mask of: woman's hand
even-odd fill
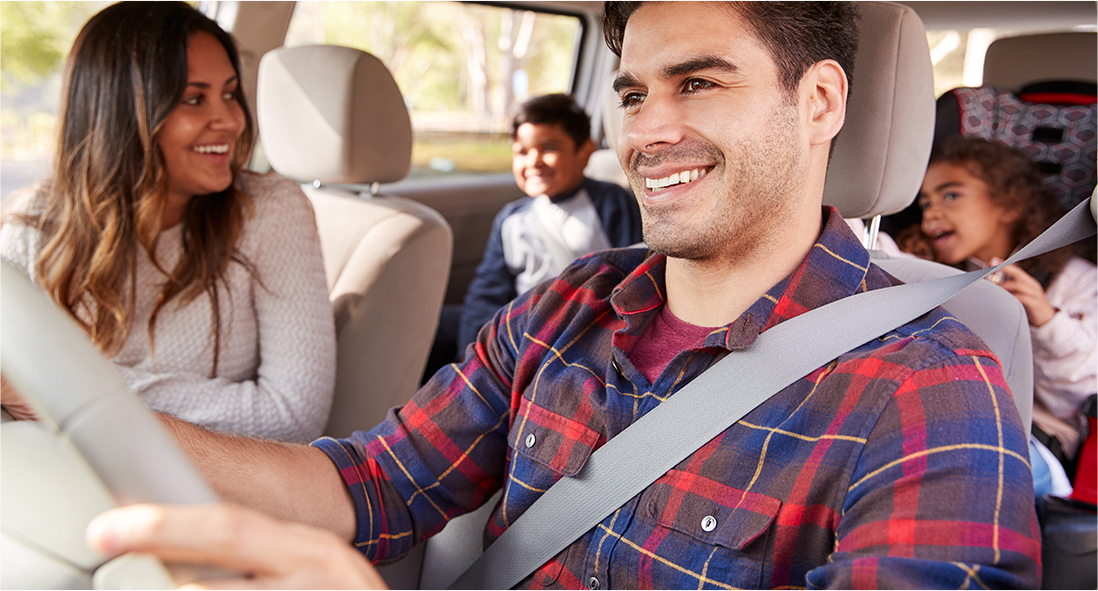
[[[1040,327],[1049,321],[1057,310],[1050,304],[1043,288],[1040,283],[1017,265],[1010,265],[993,274],[989,278],[1012,294],[1024,306],[1030,326]],[[992,265],[1002,262],[993,258]]]
[[[347,543],[328,531],[300,524],[280,521],[255,511],[231,504],[220,503],[209,505],[134,505],[110,510],[93,519],[87,529],[86,538],[91,548],[111,556],[133,551],[154,554],[166,563],[174,562],[217,566],[242,573],[240,577],[203,580],[187,584],[188,587],[221,589],[270,588],[301,589],[387,589],[385,582],[364,556]]]
[[[38,420],[37,412],[34,409],[26,400],[18,390],[16,390],[0,373],[0,403],[9,414],[16,420]]]

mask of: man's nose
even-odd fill
[[[654,95],[649,95],[634,113],[627,113],[624,119],[620,138],[622,144],[626,145],[632,150],[651,155],[664,147],[677,144],[684,136],[683,112],[679,103],[671,98]]]

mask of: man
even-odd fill
[[[466,293],[462,311],[457,344],[459,353],[476,338],[477,332],[501,307],[538,284],[555,277],[575,259],[597,251],[636,244],[642,241],[641,218],[637,203],[631,194],[619,185],[587,179],[584,170],[595,147],[590,137],[590,123],[586,112],[569,95],[551,94],[533,98],[522,104],[512,121],[513,172],[517,185],[528,197],[507,204],[495,218],[484,256]]]
[[[855,44],[850,6],[826,4],[607,3],[607,41],[622,57],[615,84],[625,115],[618,153],[642,208],[646,243],[660,255],[629,248],[592,255],[508,305],[478,337],[473,358],[444,370],[397,415],[372,431],[343,441],[321,440],[312,448],[279,446],[215,436],[172,424],[221,494],[283,518],[322,526],[353,543],[372,560],[394,558],[503,488],[485,536],[493,541],[557,480],[579,473],[590,453],[725,355],[748,348],[762,330],[833,300],[891,284],[833,210],[820,207],[830,142],[842,126]],[[1039,547],[1024,435],[995,357],[966,329],[939,309],[827,364],[779,392],[669,472],[523,581],[521,586],[656,587],[1037,587]],[[249,512],[222,507],[212,512],[234,533],[217,536],[237,553],[229,563],[267,577],[313,563],[317,550],[287,550],[305,545],[289,526]],[[166,542],[192,559],[206,539],[189,533],[178,541],[189,514],[142,506],[93,523],[90,538],[111,548],[159,549]],[[350,560],[333,538],[308,530],[335,558]],[[256,521],[265,537],[246,534]]]

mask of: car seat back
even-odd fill
[[[618,96],[609,83],[606,83],[601,103],[597,106],[599,110],[597,119],[603,131],[603,138],[607,144],[607,148],[601,148],[592,153],[584,172],[585,176],[597,180],[619,184],[625,188],[631,190],[627,176],[622,168],[616,152],[617,141],[621,130],[624,115],[623,111],[619,106]]]
[[[325,434],[345,437],[357,429],[368,429],[381,421],[390,407],[402,405],[417,390],[436,327],[449,272],[453,238],[447,222],[435,211],[412,200],[377,194],[378,183],[400,181],[410,170],[412,137],[410,117],[400,91],[384,63],[366,52],[339,46],[310,46],[277,49],[266,54],[260,63],[257,105],[259,128],[266,155],[274,170],[285,176],[310,183],[302,186],[314,206],[337,333],[337,377],[332,411]],[[369,195],[350,185],[372,185]]]
[[[913,202],[923,178],[932,145],[935,114],[932,67],[924,26],[914,11],[900,4],[863,2],[859,45],[845,125],[834,142],[834,150],[825,184],[824,203],[837,207],[845,218],[870,218],[902,211]],[[1032,416],[1032,355],[1027,321],[1020,303],[995,285],[976,285],[956,295],[943,306],[984,340],[1000,361],[1024,426],[1027,430]],[[873,262],[907,283],[960,272],[950,267],[918,259],[891,259],[882,253],[873,252]]]
[[[1018,92],[1024,87],[1036,83],[1065,80],[1094,83],[1098,82],[1098,35],[1093,32],[1062,32],[1022,35],[997,39],[988,48],[985,54],[983,73],[983,84],[1005,88]]]

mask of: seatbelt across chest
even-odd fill
[[[1093,207],[1089,198],[1000,265],[967,273],[860,293],[834,302],[778,324],[760,335],[749,349],[728,355],[594,452],[576,478],[562,478],[543,495],[452,584],[451,589],[502,589],[514,586],[648,486],[775,393],[841,355],[930,311],[969,285],[1004,267],[1095,235]],[[734,393],[726,385],[730,383],[738,384]]]

